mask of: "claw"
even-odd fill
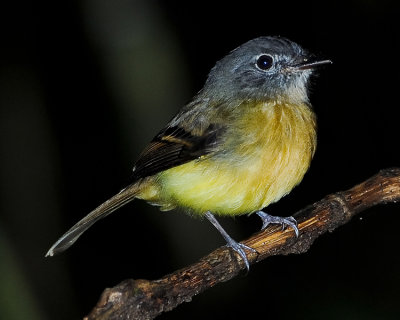
[[[299,231],[297,225],[297,220],[292,217],[286,217],[288,218],[273,216],[268,214],[262,211],[259,211],[255,213],[262,219],[263,224],[261,230],[263,230],[270,224],[281,224],[282,226],[282,230],[283,230],[287,227],[285,226],[290,226],[295,232],[297,238],[299,235]]]
[[[245,264],[247,271],[249,271],[249,262],[246,254],[244,250],[245,249],[246,249],[254,253],[258,253],[256,250],[246,245],[237,242],[231,238],[227,241],[227,245],[226,246],[231,248],[237,253],[238,253],[243,260]]]
[[[206,212],[205,215],[208,220],[212,223],[221,234],[227,242],[226,246],[231,248],[237,253],[238,253],[243,260],[245,264],[247,271],[249,271],[249,262],[247,258],[247,256],[245,252],[245,249],[258,254],[258,252],[254,249],[248,246],[241,243],[239,243],[232,239],[222,227],[216,219],[212,214],[211,212]]]

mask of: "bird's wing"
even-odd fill
[[[223,129],[220,125],[213,124],[209,124],[205,130],[193,130],[189,131],[178,125],[174,126],[168,126],[157,135],[144,150],[139,157],[135,165],[133,175],[133,180],[153,175],[157,173],[193,160],[212,152],[217,144],[218,138]],[[193,134],[194,131],[198,134]]]

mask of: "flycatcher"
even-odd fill
[[[255,213],[263,220],[262,230],[272,223],[291,226],[298,235],[296,219],[271,216],[261,210],[290,192],[302,179],[308,169],[316,147],[316,118],[309,102],[307,88],[308,80],[315,67],[332,63],[328,60],[317,61],[296,43],[282,37],[258,37],[240,46],[216,63],[209,74],[203,89],[160,131],[140,155],[134,167],[132,183],[110,199],[99,206],[71,228],[51,247],[46,256],[52,256],[67,249],[93,224],[135,198],[143,199],[164,211],[180,208],[192,215],[205,216],[219,231],[233,250],[239,254],[249,269],[249,265],[245,250],[255,250],[232,239],[213,216],[233,216]]]

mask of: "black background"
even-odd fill
[[[304,180],[290,195],[268,208],[268,213],[286,216],[330,193],[346,189],[385,168],[399,165],[398,121],[399,59],[398,3],[394,1],[293,2],[263,1],[104,1],[31,2],[19,1],[1,11],[0,98],[0,319],[80,319],[91,310],[105,287],[113,286],[127,278],[155,279],[193,262],[223,243],[222,237],[208,223],[176,212],[164,213],[140,201],[135,201],[94,226],[68,251],[57,257],[44,259],[44,255],[52,243],[74,223],[96,206],[121,189],[128,182],[134,161],[147,142],[201,87],[209,70],[218,59],[245,41],[261,35],[282,35],[335,62],[322,70],[311,86],[311,100],[318,117],[319,132],[317,153]],[[159,319],[202,319],[262,317],[280,319],[395,319],[399,317],[398,307],[400,282],[398,244],[399,206],[394,204],[373,208],[339,229],[318,239],[308,252],[299,256],[273,257],[251,267],[250,273],[213,288],[167,314],[163,314]],[[259,218],[252,216],[220,220],[235,239],[243,239],[260,228]]]

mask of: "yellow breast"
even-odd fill
[[[158,175],[142,198],[159,205],[165,210],[177,207],[184,208],[196,214],[203,214],[208,210],[217,215],[237,215],[249,213],[260,210],[290,192],[302,179],[309,166],[316,147],[316,139],[315,116],[308,105],[293,105],[285,103],[260,103],[256,105],[242,105],[241,108],[247,108],[245,112],[238,111],[241,115],[226,133],[227,137],[220,147],[220,151],[182,165],[166,170]]]

